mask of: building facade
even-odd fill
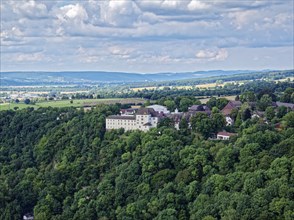
[[[157,125],[159,121],[159,115],[151,108],[143,108],[138,110],[136,114],[132,115],[113,115],[106,118],[106,128],[107,130],[118,129],[123,128],[125,131],[134,130],[148,131],[152,128],[157,127]]]

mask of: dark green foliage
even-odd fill
[[[238,136],[225,142],[209,140],[199,137],[198,132],[205,137],[223,127],[223,117],[218,113],[214,113],[211,120],[206,114],[197,114],[192,120],[192,132],[186,121],[182,121],[179,132],[165,125],[145,133],[137,131],[123,133],[123,129],[105,132],[105,117],[110,114],[115,114],[120,110],[118,105],[100,106],[86,113],[72,108],[65,109],[45,108],[37,110],[27,109],[15,111],[0,111],[0,219],[21,219],[25,213],[34,212],[35,219],[188,219],[292,219],[294,212],[293,164],[294,158],[294,144],[293,111],[287,114],[282,118],[283,130],[277,131],[270,125],[254,123],[249,120],[242,122]]]
[[[280,97],[281,102],[292,103],[294,103],[294,88],[289,88],[291,87],[287,88],[284,92],[284,93],[281,98]]]
[[[241,116],[243,121],[247,121],[246,120],[251,118],[251,112],[249,108],[247,108],[242,112],[242,116]]]
[[[273,107],[271,106],[269,107],[267,107],[265,111],[265,115],[267,120],[271,121],[275,116],[275,111]]]
[[[205,137],[209,137],[212,132],[213,132],[214,128],[214,126],[218,126],[216,125],[218,124],[214,125],[213,122],[206,113],[205,113],[200,112],[196,114],[196,115],[192,117],[191,122],[192,129],[197,132],[201,134]]]
[[[265,111],[267,107],[271,106],[272,104],[272,99],[270,95],[266,94],[264,95],[260,98],[260,99],[257,104],[258,105],[258,109],[262,111]]]
[[[240,101],[244,103],[245,102],[254,102],[256,101],[256,97],[254,93],[250,91],[247,91],[240,96]]]
[[[170,118],[165,118],[163,119],[159,122],[158,128],[159,127],[173,127],[174,125],[174,123],[172,119]]]
[[[29,104],[31,102],[30,99],[25,99],[24,102],[25,104]]]
[[[228,100],[224,98],[220,98],[218,99],[214,97],[210,98],[208,102],[206,104],[211,110],[213,107],[217,107],[218,109],[222,109],[227,105],[228,101]]]
[[[294,128],[294,111],[292,111],[288,113],[283,117],[283,122],[286,127],[289,127]]]

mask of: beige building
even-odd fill
[[[151,128],[157,127],[159,120],[158,114],[151,108],[141,108],[143,109],[139,109],[135,115],[113,115],[106,118],[106,129],[108,130],[124,128],[126,130],[124,131],[133,130],[149,131]]]
[[[230,138],[231,137],[237,135],[236,133],[222,132],[218,132],[217,135],[217,140],[229,140]]]

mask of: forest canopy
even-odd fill
[[[283,127],[277,131],[274,124],[265,124],[260,121],[249,119],[241,123],[237,136],[227,141],[209,140],[204,136],[184,126],[178,131],[172,127],[164,125],[145,133],[139,131],[125,132],[121,130],[105,131],[105,117],[119,112],[120,105],[102,105],[86,113],[74,108],[42,108],[35,110],[29,108],[16,111],[0,111],[0,219],[21,219],[24,214],[33,213],[36,220],[60,219],[293,219],[294,215],[294,178],[294,136],[293,111],[280,118]]]

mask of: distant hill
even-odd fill
[[[173,73],[140,74],[138,73],[114,72],[105,72],[101,71],[93,72],[86,71],[72,72],[1,72],[1,86],[6,86],[37,85],[68,84],[88,84],[111,83],[119,83],[142,82],[153,82],[166,81],[201,78],[215,76],[220,76],[236,74],[247,73],[252,73],[257,71],[243,70],[228,71],[216,70],[210,71],[199,71],[195,72]]]

